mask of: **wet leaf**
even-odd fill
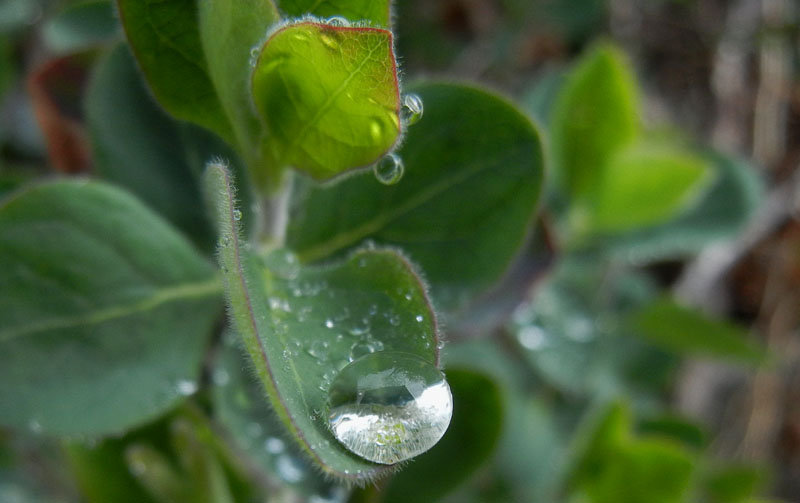
[[[320,180],[326,180],[353,169],[367,166],[376,162],[394,146],[400,136],[401,126],[399,114],[400,102],[396,65],[392,48],[392,35],[389,31],[373,28],[350,28],[312,22],[301,22],[283,27],[272,35],[261,50],[252,80],[253,98],[258,112],[267,127],[267,154],[277,167],[291,166]]]
[[[542,151],[538,133],[526,118],[507,102],[481,89],[451,84],[431,83],[411,87],[425,102],[425,116],[410,128],[399,154],[405,165],[405,173],[399,182],[391,186],[382,185],[372,176],[354,176],[328,188],[299,182],[288,232],[288,246],[296,251],[303,261],[312,262],[338,255],[369,240],[385,245],[401,247],[421,267],[431,284],[433,296],[440,308],[455,309],[499,280],[520,250],[532,225],[544,171]]]
[[[245,344],[259,378],[277,414],[310,459],[326,473],[346,481],[361,482],[374,478],[387,468],[355,456],[339,444],[329,431],[326,411],[327,388],[336,375],[354,355],[382,350],[410,353],[438,365],[438,337],[435,318],[421,281],[408,261],[394,250],[360,250],[341,262],[324,267],[301,267],[288,253],[278,250],[262,260],[241,238],[239,227],[240,212],[235,206],[230,176],[224,166],[211,164],[207,174],[208,190],[215,201],[221,232],[219,257],[234,325]]]
[[[5,294],[0,297],[0,382],[0,423],[37,432],[69,435],[118,433],[161,414],[195,390],[203,356],[213,325],[220,313],[220,284],[210,265],[181,236],[137,200],[119,190],[97,182],[73,181],[42,184],[5,200],[0,209],[0,288]]]

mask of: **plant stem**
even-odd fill
[[[292,190],[293,174],[290,170],[285,170],[281,180],[275,189],[265,193],[258,193],[258,209],[256,213],[256,224],[254,240],[257,245],[264,250],[269,250],[283,246],[285,241],[288,218],[289,203]]]

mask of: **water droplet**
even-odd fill
[[[391,185],[397,183],[402,178],[404,171],[404,166],[401,158],[397,154],[391,153],[385,156],[374,165],[374,173],[378,181],[386,185]]]
[[[351,361],[356,360],[364,356],[375,352],[375,348],[374,345],[368,342],[357,342],[352,345],[350,350],[349,357]]]
[[[289,250],[281,248],[273,251],[266,256],[264,261],[268,268],[275,274],[281,278],[291,280],[297,277],[300,271],[300,263],[298,257]]]
[[[264,443],[264,447],[266,451],[272,454],[278,454],[284,451],[285,447],[285,443],[280,438],[274,437],[268,437]]]
[[[427,450],[437,443],[448,427],[452,414],[452,396],[444,375],[432,364],[414,355],[396,352],[378,352],[362,357],[343,368],[332,383],[329,394],[329,425],[336,439],[353,452],[371,461],[384,464],[393,464],[406,460]]]
[[[423,322],[424,318],[421,314],[415,317],[416,322]]]
[[[547,336],[546,332],[541,327],[533,325],[529,325],[522,328],[517,335],[518,340],[523,347],[529,350],[534,351],[541,349],[545,345]]]
[[[30,432],[34,434],[38,434],[42,433],[43,429],[42,425],[41,424],[38,419],[34,418],[32,418],[28,423],[28,428]]]
[[[350,26],[350,22],[346,18],[338,16],[334,16],[327,19],[327,24],[337,27],[345,27]]]
[[[408,94],[403,97],[402,116],[403,122],[407,125],[413,125],[421,119],[424,111],[422,99],[417,94]]]
[[[226,370],[222,369],[216,369],[212,375],[212,379],[215,385],[219,386],[223,386],[227,385],[230,381],[230,375]]]
[[[275,468],[280,478],[289,483],[296,483],[301,481],[305,476],[305,470],[300,460],[287,454],[283,454],[277,458]]]
[[[252,438],[256,438],[261,436],[263,432],[263,428],[260,424],[255,422],[250,422],[246,427],[246,434]]]
[[[260,52],[260,46],[256,46],[250,49],[250,56],[249,63],[251,67],[255,68],[257,65]]]
[[[241,220],[242,216],[242,212],[238,209],[234,209],[233,212],[233,216],[234,220],[238,221]]]
[[[325,327],[330,329],[334,328],[335,324],[333,320],[331,319],[326,319],[325,323]]]
[[[177,382],[176,387],[178,393],[183,396],[188,396],[196,392],[198,388],[197,384],[194,380],[186,379],[182,379]]]
[[[321,361],[326,360],[328,355],[328,349],[329,345],[327,341],[316,340],[311,343],[308,348],[307,351],[310,355]]]

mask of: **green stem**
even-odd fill
[[[288,213],[293,181],[293,174],[290,170],[286,170],[277,186],[272,190],[259,193],[258,200],[258,208],[256,214],[256,230],[254,238],[254,242],[264,251],[282,247],[285,243],[286,233],[288,222]]]

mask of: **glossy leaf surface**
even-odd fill
[[[327,389],[336,374],[360,351],[396,351],[413,354],[438,365],[438,337],[435,319],[423,286],[409,262],[394,250],[360,250],[339,263],[320,268],[302,268],[284,252],[277,251],[262,260],[240,237],[238,219],[241,215],[235,207],[229,174],[222,165],[210,165],[207,176],[208,188],[215,200],[221,233],[219,257],[234,325],[242,339],[277,414],[311,460],[327,473],[341,479],[359,481],[373,478],[386,469],[351,454],[334,439],[328,428],[326,413]]]
[[[118,12],[128,40],[153,93],[164,108],[177,118],[195,123],[213,131],[230,141],[234,139],[231,128],[210,77],[199,33],[197,8],[194,0],[117,0]]]
[[[317,261],[346,251],[369,239],[381,244],[401,247],[421,266],[431,284],[437,305],[444,308],[455,308],[491,285],[501,277],[520,248],[531,225],[540,191],[544,168],[539,135],[526,118],[507,102],[483,90],[459,85],[430,83],[412,88],[426,104],[424,117],[410,128],[399,154],[405,163],[405,174],[398,184],[383,186],[372,176],[353,176],[331,187],[317,187],[310,183],[300,184],[288,232],[288,246],[296,251],[303,261]]]
[[[0,409],[0,423],[47,433],[95,435],[120,432],[163,413],[195,389],[204,351],[213,326],[221,311],[221,287],[210,266],[182,237],[138,201],[120,190],[100,183],[72,181],[40,185],[6,200],[0,210],[0,291],[0,309],[4,314],[0,324],[0,403],[15,405]]]
[[[555,103],[551,121],[554,158],[558,166],[557,177],[570,196],[580,198],[592,192],[605,166],[616,151],[633,140],[638,133],[639,123],[635,81],[623,56],[617,49],[609,45],[599,45],[585,54],[567,77]]]
[[[253,98],[258,112],[268,131],[267,145],[268,155],[278,167],[291,166],[320,180],[326,180],[349,170],[367,166],[377,161],[394,146],[401,131],[399,114],[400,102],[396,68],[392,47],[392,33],[383,29],[342,27],[311,22],[303,22],[282,27],[268,39],[261,52],[252,79]]]

